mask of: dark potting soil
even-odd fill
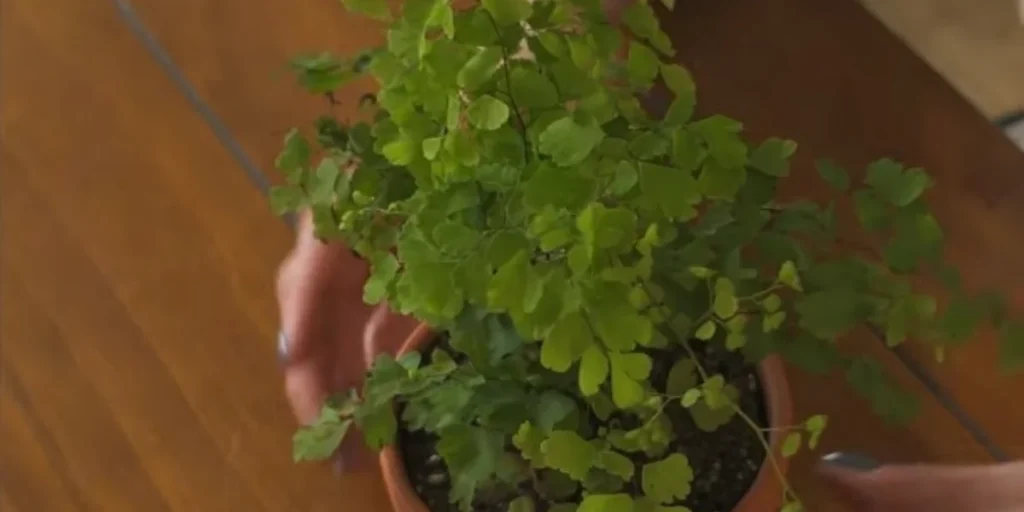
[[[665,409],[676,428],[676,438],[670,450],[685,454],[694,473],[690,496],[681,503],[694,512],[731,512],[748,491],[765,459],[762,433],[754,431],[738,416],[713,432],[705,432],[695,426],[688,412],[676,403]],[[444,462],[435,450],[436,438],[429,433],[402,431],[399,436],[399,446],[411,484],[431,512],[457,512],[457,507],[449,502],[450,482]],[[696,342],[693,346],[703,367],[712,373],[719,373],[740,390],[739,405],[758,425],[768,426],[768,418],[764,392],[755,366],[746,361],[741,354],[729,352],[718,346]],[[654,359],[651,380],[658,389],[663,389],[670,369],[684,352],[680,347],[678,353],[663,351],[652,352]],[[474,512],[506,512],[509,500],[515,496],[498,502],[474,504]],[[640,468],[649,461],[643,454],[628,454],[637,468],[634,488],[639,489]],[[537,512],[546,512],[547,504],[538,503]],[[529,489],[523,489],[523,493],[536,494]]]

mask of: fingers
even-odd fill
[[[940,512],[1007,512],[1024,509],[1024,465],[1012,464],[969,466],[907,465],[873,467],[869,460],[856,455],[844,454],[832,454],[825,458],[820,470],[836,496],[855,512],[913,512],[917,511]]]
[[[343,268],[340,255],[348,253],[334,245],[323,244],[313,237],[310,216],[305,212],[300,218],[295,246],[280,267],[277,279],[277,294],[282,332],[287,342],[281,358],[285,373],[286,395],[298,420],[305,424],[319,416],[321,404],[332,388],[333,336],[335,330],[331,324],[336,317],[338,287],[342,282],[340,278]]]
[[[400,315],[391,311],[387,304],[382,303],[375,308],[364,332],[363,342],[366,368],[370,367],[377,355],[384,353],[397,354],[404,342],[419,324],[414,318]]]
[[[325,382],[323,370],[315,359],[307,359],[290,365],[285,371],[285,381],[286,395],[296,418],[302,425],[308,425],[312,423],[319,417],[323,403],[327,396],[327,387]]]

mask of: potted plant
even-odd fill
[[[363,298],[424,322],[396,356],[382,353],[368,370],[364,386],[326,404],[321,420],[295,434],[295,460],[329,458],[353,424],[381,455],[392,502],[398,512],[487,511],[672,512],[801,510],[800,501],[785,479],[786,460],[804,446],[815,447],[828,421],[822,414],[794,420],[780,360],[840,371],[886,416],[901,420],[913,412],[913,399],[892,385],[875,362],[839,352],[834,341],[860,324],[879,329],[893,347],[912,337],[942,353],[988,321],[1004,331],[1006,348],[1020,350],[1020,329],[994,295],[975,296],[962,289],[941,258],[943,234],[922,198],[931,181],[925,171],[882,159],[868,167],[864,181],[856,184],[834,162],[818,161],[817,173],[841,195],[850,196],[859,225],[884,245],[882,254],[849,249],[831,203],[779,200],[775,185],[789,175],[794,142],[775,138],[748,144],[737,121],[720,115],[694,119],[695,87],[646,1],[635,2],[622,13],[623,30],[609,22],[597,0],[485,0],[456,11],[448,0],[407,0],[397,15],[381,0],[345,0],[349,9],[389,23],[387,45],[348,60],[325,54],[295,60],[300,82],[315,93],[328,95],[350,80],[369,72],[380,85],[379,93],[364,98],[368,120],[345,123],[327,116],[317,122],[315,145],[293,129],[277,162],[287,181],[270,194],[276,212],[312,209],[318,237],[343,240],[373,265]],[[947,306],[909,286],[913,275],[930,270],[944,277],[953,298]],[[665,87],[674,97],[664,114],[652,115],[640,103],[653,87]]]

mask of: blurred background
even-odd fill
[[[373,470],[339,476],[320,466],[293,466],[288,448],[294,423],[283,398],[274,354],[277,320],[273,283],[276,268],[292,242],[291,228],[271,215],[263,193],[274,177],[272,162],[285,132],[327,112],[345,116],[368,82],[346,91],[338,108],[300,92],[286,70],[289,56],[323,49],[347,54],[384,40],[379,27],[346,14],[337,0],[1,0],[0,5],[0,421],[0,512],[243,512],[383,510],[381,488]],[[856,162],[889,153],[928,167],[961,198],[940,208],[971,282],[1007,287],[1021,304],[1019,224],[1024,157],[994,124],[1003,123],[1021,141],[1020,109],[1024,108],[1024,25],[1017,0],[679,0],[695,17],[672,26],[692,49],[698,86],[713,105],[730,105],[755,133],[790,135],[810,150]],[[876,340],[864,339],[863,350],[877,355],[898,380],[923,397],[921,419],[906,429],[882,425],[837,379],[793,373],[797,407],[835,416],[823,449],[862,451],[880,459],[964,462],[1024,456],[1024,410],[1009,407],[1024,380],[996,380],[990,372],[994,344],[980,343],[943,368],[913,354],[890,355]],[[700,56],[723,55],[755,73],[766,59],[761,51],[780,60],[778,76],[763,74],[768,100],[730,92],[732,62],[711,65]],[[809,457],[793,468],[798,487],[816,493]]]

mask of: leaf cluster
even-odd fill
[[[851,199],[861,231],[852,239],[833,202],[781,201],[775,189],[792,173],[796,143],[778,137],[752,143],[743,136],[742,123],[722,115],[694,118],[696,88],[647,1],[634,2],[623,15],[624,28],[610,25],[596,0],[484,0],[458,11],[449,0],[407,0],[397,13],[381,0],[344,0],[348,9],[388,23],[386,44],[349,60],[325,54],[295,60],[299,83],[315,94],[330,94],[366,73],[380,85],[361,120],[320,119],[313,138],[293,129],[276,163],[286,180],[270,194],[276,213],[312,209],[317,236],[344,241],[371,264],[363,299],[420,319],[447,336],[447,348],[376,360],[361,391],[326,405],[320,422],[295,434],[297,460],[329,457],[353,423],[358,425],[372,448],[392,443],[399,428],[431,432],[451,477],[451,501],[467,511],[475,501],[529,483],[535,493],[512,501],[511,510],[529,510],[543,502],[552,510],[681,512],[694,474],[683,449],[679,450],[666,407],[685,408],[699,428],[713,430],[731,421],[750,421],[735,404],[740,391],[721,375],[708,374],[692,355],[691,340],[717,344],[755,363],[773,352],[813,372],[840,371],[882,416],[904,421],[914,413],[915,401],[888,378],[878,363],[840,351],[839,340],[864,324],[880,331],[891,347],[912,340],[943,350],[966,341],[986,322],[1003,330],[1005,363],[1024,364],[1022,330],[997,295],[967,292],[943,260],[943,231],[923,199],[932,183],[926,172],[888,159],[870,164],[859,182],[833,161],[818,161],[816,170],[842,201]],[[783,448],[786,457],[818,442],[827,419],[815,416],[789,429]],[[953,298],[946,306],[910,285],[922,271],[942,275]],[[681,347],[691,354],[674,361],[665,387],[652,384],[654,359]],[[651,114],[638,99],[655,87],[664,87],[674,99],[661,115]],[[850,240],[880,240],[881,252],[859,250]],[[787,488],[788,512],[800,507]]]

